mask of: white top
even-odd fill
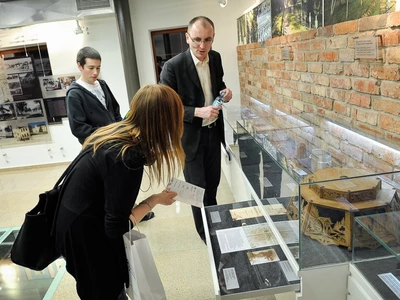
[[[83,80],[79,79],[75,81],[76,82],[93,94],[96,96],[96,97],[105,108],[107,109],[104,92],[103,91],[101,87],[99,81],[98,83],[97,79],[93,85],[85,82]]]
[[[192,51],[193,50],[190,50],[192,58],[194,62],[199,78],[204,95],[205,99],[205,103],[204,106],[207,106],[212,105],[213,101],[213,96],[211,86],[211,81],[209,65],[209,59],[208,54],[204,61],[202,61],[196,58]],[[210,119],[204,118],[202,124],[203,127],[209,125],[215,121]]]

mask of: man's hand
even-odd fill
[[[224,103],[225,102],[229,102],[232,98],[232,92],[229,88],[225,88],[227,89],[221,90],[219,94],[222,95],[220,94],[224,92],[225,94],[223,98]]]
[[[195,110],[195,117],[198,117],[204,119],[209,119],[214,120],[218,118],[220,107],[218,106],[214,106],[210,105],[212,106],[200,107],[196,107]]]

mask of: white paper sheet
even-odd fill
[[[204,194],[205,190],[202,188],[186,182],[173,177],[171,181],[166,188],[179,194],[174,198],[175,200],[201,208],[203,206],[203,202]]]
[[[251,247],[248,241],[244,232],[243,227],[237,227],[233,228],[225,229],[221,230],[217,230],[216,233],[221,252],[222,253],[227,253],[245,250],[250,249]]]
[[[239,285],[235,270],[235,268],[225,268],[224,270],[223,268],[224,279],[225,277],[225,282],[227,290],[240,288],[239,287]]]

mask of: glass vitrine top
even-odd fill
[[[389,252],[395,256],[400,260],[400,238],[399,234],[400,230],[400,211],[391,211],[391,212],[369,215],[356,217],[355,220],[356,224],[360,226]]]

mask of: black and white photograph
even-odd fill
[[[2,125],[4,124],[0,123],[0,139],[14,138],[13,128],[12,125],[6,125],[8,124]]]
[[[12,82],[8,82],[8,86],[10,90],[21,89],[21,83],[18,81],[14,81]]]
[[[6,59],[4,60],[5,70],[7,74],[17,73],[26,72],[33,72],[33,65],[32,60],[30,57],[26,57],[28,58]]]
[[[39,121],[41,122],[36,122],[28,123],[29,131],[31,135],[39,135],[48,134],[47,125],[45,121]]]
[[[38,79],[35,73],[33,66],[31,57],[24,58],[4,59],[5,71],[7,76],[7,80],[9,91],[12,96],[14,101],[33,99],[42,97]],[[19,82],[19,87],[17,82]]]
[[[33,100],[21,101],[15,102],[15,106],[18,119],[35,118],[40,117],[44,117],[42,102],[40,99],[35,99],[37,100]]]
[[[0,104],[0,121],[16,120],[17,119],[15,110],[13,104]]]
[[[19,83],[19,78],[18,74],[8,74],[7,77],[7,81],[9,82],[14,81],[18,81]]]

